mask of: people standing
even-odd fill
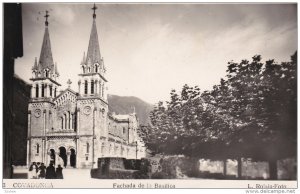
[[[46,169],[46,179],[55,179],[56,177],[55,166],[54,168],[52,161],[50,164]]]
[[[39,178],[44,179],[46,175],[46,167],[43,162],[42,164],[41,162],[41,167],[40,165],[39,170],[40,174],[39,172]]]
[[[36,162],[33,162],[31,166],[29,168],[29,178],[32,179],[36,179],[37,177],[37,171],[38,171],[37,167]]]
[[[39,178],[40,172],[40,167],[41,163],[39,162],[36,163],[37,171],[36,169],[37,173],[36,178]]]
[[[62,173],[63,167],[62,169],[61,165],[58,165],[57,169],[56,167],[56,178],[59,179],[63,179],[63,174]]]

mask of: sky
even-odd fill
[[[105,4],[97,3],[97,27],[101,53],[107,70],[108,88],[108,93],[123,96],[135,96],[149,103],[155,104],[159,101],[169,100],[171,88],[180,91],[185,83],[191,86],[199,86],[202,91],[211,89],[213,85],[218,84],[221,78],[225,78],[228,61],[238,62],[243,59],[251,60],[254,55],[258,54],[262,55],[263,61],[274,59],[278,62],[290,60],[290,56],[297,50],[297,4],[291,4],[139,4]],[[49,29],[53,58],[57,64],[60,75],[58,82],[62,84],[61,89],[67,89],[67,80],[71,79],[72,83],[71,88],[77,92],[80,69],[83,53],[87,51],[92,24],[92,4],[32,3],[24,3],[22,9],[23,13],[23,34],[24,56],[16,60],[15,73],[29,83],[32,76],[32,68],[35,57],[39,57],[45,28],[44,21],[45,10],[49,10]]]

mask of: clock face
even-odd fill
[[[34,113],[35,117],[40,117],[41,115],[41,110],[40,109],[36,109]]]
[[[89,115],[91,112],[91,107],[89,106],[85,106],[83,110],[83,113],[87,115]]]

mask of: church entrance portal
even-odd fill
[[[70,157],[70,167],[71,165],[74,169],[76,166],[76,154],[74,149],[70,149],[71,154]]]
[[[59,156],[63,161],[63,166],[66,167],[67,165],[67,156],[65,147],[60,147],[59,150]]]

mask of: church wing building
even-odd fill
[[[33,75],[31,79],[32,83],[31,95],[31,99],[28,106],[28,129],[27,152],[27,164],[34,162],[43,162],[46,166],[52,161],[55,165],[60,164],[65,167],[88,168],[96,167],[98,158],[109,157],[119,157],[129,159],[140,159],[145,157],[145,147],[138,135],[138,120],[135,113],[127,115],[118,115],[109,113],[106,89],[107,85],[106,70],[103,59],[100,52],[96,22],[95,5],[94,7],[92,26],[87,52],[80,63],[81,72],[78,76],[78,92],[73,91],[70,87],[71,81],[68,82],[69,87],[63,91],[59,92],[60,85],[57,80],[59,76],[58,67],[54,62],[51,49],[49,29],[48,28],[49,24],[47,20],[49,16],[47,11],[46,14],[45,31],[40,55],[39,59],[35,59],[32,71]]]

